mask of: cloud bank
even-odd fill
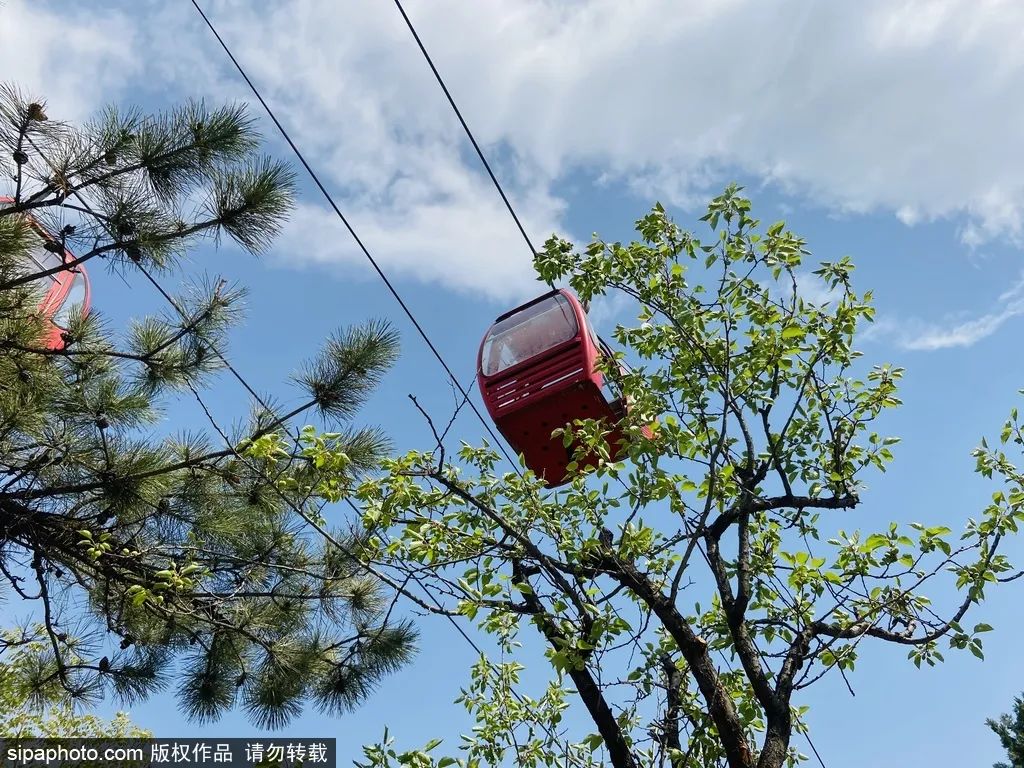
[[[974,315],[947,317],[943,320],[929,322],[916,318],[897,320],[893,318],[883,319],[867,327],[861,335],[861,340],[885,339],[904,349],[924,351],[969,347],[992,335],[1011,319],[1024,314],[1024,277],[1021,277],[1012,287],[1000,295],[988,310]]]
[[[996,237],[1020,241],[1024,216],[1024,150],[1019,139],[1024,120],[1024,48],[1017,39],[1024,24],[1024,4],[1010,0],[865,0],[859,3],[734,0],[523,0],[514,4],[495,0],[410,0],[406,8],[475,132],[493,161],[536,243],[565,226],[568,201],[557,191],[568,178],[588,178],[684,206],[704,197],[724,172],[766,183],[838,211],[889,213],[909,225],[951,216],[958,223],[963,241],[974,246]],[[460,132],[460,128],[393,6],[369,0],[339,4],[323,0],[207,0],[206,10],[386,267],[409,277],[506,301],[534,291],[529,255]],[[39,90],[73,117],[106,100],[150,93],[168,102],[193,94],[214,98],[249,98],[218,47],[187,3],[130,5],[88,15],[72,2],[9,0],[0,10],[0,70]],[[314,196],[307,198],[278,249],[278,258],[298,263],[348,263],[360,257]],[[958,339],[983,332],[971,325]]]

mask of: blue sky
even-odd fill
[[[595,230],[607,239],[629,239],[633,221],[660,198],[685,227],[695,220],[701,203],[732,179],[744,183],[762,220],[784,218],[809,241],[813,263],[849,254],[857,264],[856,287],[875,291],[879,320],[860,345],[869,360],[906,366],[902,409],[886,418],[883,431],[904,437],[888,475],[876,477],[849,527],[919,520],[956,527],[984,506],[992,488],[974,476],[969,452],[983,434],[995,435],[1024,382],[1017,346],[1024,320],[1024,260],[1020,250],[1024,203],[1024,155],[1018,138],[1023,120],[1024,54],[1012,42],[1024,14],[1018,3],[944,0],[846,4],[692,0],[475,2],[409,0],[407,8],[480,140],[492,156],[535,243],[555,231],[583,242]],[[204,5],[282,118],[462,381],[471,379],[479,337],[496,314],[538,291],[523,242],[460,135],[458,126],[391,4],[369,1],[290,0],[257,4],[212,0]],[[259,261],[231,249],[197,249],[185,266],[190,274],[223,274],[251,288],[247,321],[232,337],[230,359],[258,389],[287,398],[286,379],[332,329],[373,317],[390,317],[403,332],[403,357],[363,413],[386,428],[399,448],[426,447],[430,433],[405,396],[414,393],[435,414],[449,411],[453,397],[438,366],[324,202],[304,183],[300,209],[273,251]],[[106,101],[158,109],[190,97],[246,101],[249,95],[188,3],[108,2],[100,9],[55,0],[8,0],[0,9],[0,73],[50,100],[50,114],[78,120]],[[1019,582],[992,593],[976,616],[998,629],[986,638],[987,662],[951,653],[944,667],[917,671],[899,649],[871,646],[858,664],[852,698],[839,678],[827,679],[808,696],[814,741],[827,766],[989,765],[1002,755],[983,719],[1005,710],[1024,684],[1016,634],[1024,630]],[[410,747],[438,735],[454,746],[469,724],[453,702],[473,654],[445,620],[424,619],[421,656],[354,715],[333,721],[307,713],[287,733],[337,736],[342,761],[388,726]],[[183,721],[166,695],[134,709],[134,720],[162,736],[254,734],[239,714],[199,730]],[[117,325],[159,301],[146,284],[99,273],[94,276],[94,304]],[[235,382],[223,379],[211,399],[224,421],[244,413],[246,400]],[[203,426],[202,415],[186,401],[167,410],[166,430]],[[480,423],[460,416],[457,435],[478,441]],[[596,309],[599,330],[610,331],[617,308]],[[256,109],[273,154],[287,154]]]

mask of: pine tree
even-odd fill
[[[286,166],[260,155],[254,125],[243,108],[191,104],[154,116],[109,108],[83,127],[50,119],[43,102],[6,85],[0,91],[0,171],[10,182],[0,194],[13,201],[0,208],[0,567],[9,595],[37,605],[43,651],[18,669],[35,695],[91,701],[111,690],[129,703],[168,684],[173,673],[182,710],[202,722],[238,704],[261,726],[279,727],[309,702],[328,712],[346,711],[367,696],[378,679],[400,666],[411,654],[416,634],[407,623],[392,621],[383,585],[351,555],[360,545],[359,532],[330,530],[321,513],[324,503],[344,500],[349,488],[388,448],[379,430],[352,426],[351,419],[397,355],[397,334],[385,323],[373,322],[337,333],[295,381],[303,400],[287,410],[258,397],[247,423],[228,429],[208,409],[209,434],[156,435],[156,418],[174,397],[203,400],[204,386],[227,364],[221,354],[245,292],[220,280],[190,288],[115,335],[98,311],[70,311],[58,346],[45,343],[52,327],[39,311],[40,290],[50,277],[27,258],[37,248],[75,254],[58,269],[105,264],[131,280],[160,282],[202,238],[228,238],[254,254],[268,246],[293,205],[293,178]],[[296,428],[297,419],[318,421],[336,432]]]
[[[58,691],[39,692],[24,685],[27,670],[31,670],[41,652],[46,650],[41,640],[31,640],[24,632],[12,631],[2,634],[6,651],[0,661],[0,738],[139,738],[152,737],[151,733],[135,726],[125,712],[118,712],[109,720],[105,720],[92,713],[81,713]]]
[[[994,768],[1024,768],[1024,696],[1015,698],[1014,703],[1013,714],[1002,714],[998,720],[989,719],[985,722],[993,732],[997,734],[1003,747],[1006,751],[1010,762],[1001,762],[994,764]]]

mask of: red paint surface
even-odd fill
[[[88,313],[91,305],[91,291],[88,276],[84,266],[65,267],[65,269],[37,279],[46,282],[46,291],[39,305],[39,311],[47,321],[47,329],[44,341],[48,349],[58,350],[64,348],[63,329],[59,324],[61,310],[81,302],[83,314]],[[24,214],[40,237],[40,244],[26,268],[28,274],[38,273],[58,265],[72,263],[76,257],[65,248],[62,255],[45,250],[44,246],[47,242],[56,243],[57,239],[43,228],[35,218],[27,213]],[[7,205],[15,203],[12,198],[0,197],[0,205]]]

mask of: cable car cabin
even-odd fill
[[[81,305],[83,314],[89,312],[91,301],[90,281],[83,265],[72,267],[64,267],[62,270],[38,279],[45,282],[45,293],[39,305],[39,310],[47,322],[48,327],[44,341],[48,349],[59,350],[65,346],[62,335],[72,307]],[[32,226],[40,236],[39,245],[30,252],[30,260],[25,266],[26,274],[34,274],[60,267],[74,260],[74,256],[70,251],[61,248],[58,241],[40,225],[33,216],[26,214]],[[0,197],[0,208],[14,203],[12,198]]]
[[[485,405],[498,429],[515,451],[523,454],[527,466],[552,487],[564,484],[572,450],[564,448],[561,437],[552,439],[551,432],[577,419],[606,419],[609,424],[618,425],[625,414],[622,398],[609,392],[604,376],[594,367],[599,357],[611,353],[594,332],[578,299],[567,290],[555,290],[498,317],[483,339],[478,358],[478,381]],[[624,436],[617,426],[608,437],[611,458],[616,461],[624,451]]]

